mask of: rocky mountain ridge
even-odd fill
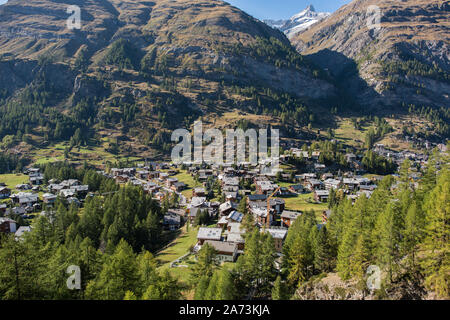
[[[310,4],[306,9],[286,20],[265,20],[263,21],[272,27],[280,30],[285,33],[288,38],[291,38],[298,34],[307,29],[314,24],[328,17],[331,13],[323,12],[316,12],[315,8]]]

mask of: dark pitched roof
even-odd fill
[[[256,194],[254,195],[249,195],[248,197],[249,201],[262,201],[267,199],[267,195]]]

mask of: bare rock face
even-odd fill
[[[106,96],[109,92],[108,88],[105,88],[102,82],[96,79],[84,75],[77,75],[75,78],[73,83],[72,100],[75,103],[83,99],[93,98],[98,99]]]
[[[376,300],[381,299],[404,300],[418,300],[437,299],[432,293],[424,289],[423,284],[423,280],[420,275],[404,276],[400,279],[396,279],[394,283],[382,286],[379,290],[368,290],[364,281],[359,281],[352,280],[344,281],[335,273],[329,273],[325,277],[318,280],[310,281],[299,288],[294,295],[293,299],[304,300]]]
[[[377,108],[413,104],[417,106],[426,106],[445,107],[450,105],[448,93],[450,89],[450,25],[449,21],[450,11],[450,1],[426,0],[390,1],[356,0],[342,8],[323,21],[316,24],[306,31],[291,39],[297,50],[327,70],[343,84],[361,105]],[[371,6],[377,6],[380,11],[380,28],[373,25],[374,11],[368,10]]]
[[[310,282],[300,287],[297,291],[294,296],[295,299],[304,300],[362,300],[368,298],[366,293],[362,290],[356,288],[355,282],[345,282],[341,280],[337,274],[329,274],[326,278],[316,281]]]
[[[2,61],[0,64],[0,83],[2,84],[2,88],[10,93],[11,93],[18,89],[26,86],[26,84],[32,80],[32,76],[29,71],[29,70],[34,68],[36,65],[36,63],[28,63],[20,61]]]
[[[37,61],[11,60],[6,61],[0,61],[0,86],[4,89],[11,95],[28,86],[33,87],[35,79],[43,79],[44,75],[47,76],[46,81],[47,85],[55,89],[62,95],[71,93],[71,87],[75,75],[73,73],[65,64],[53,64],[39,65]]]
[[[316,12],[315,8],[310,4],[306,9],[293,16],[287,20],[280,20],[276,21],[272,20],[265,20],[264,22],[271,26],[280,30],[284,32],[288,38],[291,38],[302,32],[310,27],[316,23],[324,19],[330,15],[330,13],[324,12]]]

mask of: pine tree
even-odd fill
[[[310,245],[310,255],[313,263],[314,259],[314,256],[317,249],[318,241],[318,237],[320,230],[318,229],[322,227],[321,226],[316,224],[314,224],[309,232],[309,237],[308,241]]]
[[[35,221],[34,226],[33,224],[34,229],[32,234],[33,238],[33,242],[37,245],[44,246],[50,242],[56,242],[59,240],[58,237],[57,228],[54,223],[55,219],[54,220],[54,215],[51,211],[45,216],[39,216]]]
[[[291,226],[288,232],[283,250],[284,255],[282,263],[283,268],[286,272],[288,284],[291,286],[296,286],[300,283],[304,282],[308,277],[312,275],[314,260],[314,256],[311,232],[316,226],[316,219],[314,211],[310,211],[302,214]]]
[[[194,283],[199,279],[204,276],[211,277],[214,271],[217,266],[217,254],[216,250],[212,246],[207,243],[205,243],[202,247],[198,253],[197,258],[197,263],[193,266],[191,274],[191,278]]]
[[[260,234],[261,261],[262,265],[260,266],[259,275],[258,275],[260,282],[258,289],[264,293],[270,293],[270,284],[275,278],[275,247],[274,240],[268,231],[267,233]]]
[[[197,286],[196,284],[194,299],[197,300],[204,300],[207,288],[208,288],[210,280],[210,277],[206,276],[202,276],[199,280]]]
[[[272,295],[272,300],[288,300],[288,295],[286,291],[286,289],[282,281],[280,276],[277,276],[276,280],[273,287],[271,297]]]
[[[252,234],[248,234],[246,238],[246,249],[244,255],[239,258],[236,264],[235,270],[238,280],[236,281],[239,293],[246,295],[250,292],[252,296],[265,296],[270,293],[270,284],[274,279],[275,246],[274,245],[273,239],[269,233],[262,233],[256,228]],[[241,291],[249,290],[246,292],[241,292]]]
[[[142,300],[161,300],[162,292],[161,294],[160,289],[157,284],[157,283],[153,284],[152,284],[147,288],[142,297]]]
[[[2,239],[0,254],[0,297],[5,300],[21,300],[26,298],[26,291],[25,287],[27,282],[31,280],[30,278],[26,276],[25,261],[23,260],[27,258],[27,249],[23,243],[15,241],[13,236],[8,236]]]
[[[328,208],[330,209],[334,207],[338,202],[336,192],[334,188],[331,188],[329,193],[328,204]]]
[[[411,167],[411,161],[408,159],[406,159],[401,165],[399,170],[400,174],[400,181],[406,184],[409,183],[409,171]]]
[[[392,282],[394,274],[396,270],[397,262],[399,257],[398,252],[398,246],[395,244],[399,243],[400,231],[396,222],[396,218],[399,216],[397,207],[395,203],[390,203],[384,211],[379,215],[376,226],[374,231],[376,236],[376,244],[375,253],[377,258],[377,262],[382,266],[385,267],[388,273],[390,282]]]
[[[402,232],[403,237],[402,240],[402,247],[404,254],[406,254],[408,258],[408,269],[412,271],[416,271],[416,264],[418,248],[419,244],[423,238],[424,231],[425,218],[422,211],[414,201],[409,207],[406,214],[404,228]]]
[[[246,196],[244,197],[243,197],[239,203],[238,208],[237,208],[239,212],[243,213],[244,215],[248,213],[247,202],[248,198]]]
[[[205,292],[204,299],[205,300],[218,300],[217,297],[217,290],[219,279],[219,277],[218,272],[214,272],[209,282],[208,287]]]
[[[326,226],[322,226],[318,234],[317,243],[314,256],[314,264],[315,268],[321,272],[327,272],[331,271],[332,261],[331,249],[330,244],[328,238],[328,232]]]
[[[256,227],[255,225],[255,221],[253,215],[250,213],[248,213],[244,215],[241,225],[241,229],[246,231],[243,235],[244,240],[247,236],[252,234]]]
[[[124,300],[138,300],[135,294],[131,291],[127,291],[125,294]]]
[[[304,237],[299,234],[294,240],[292,244],[289,249],[289,258],[288,262],[289,266],[288,273],[288,280],[291,285],[295,286],[303,282],[308,278],[306,273],[308,265],[308,258],[307,260],[308,251],[307,244]]]
[[[150,250],[155,251],[159,247],[159,243],[161,236],[162,230],[159,217],[156,213],[150,212],[147,217],[145,223],[145,227],[144,229],[146,233],[147,237],[143,239],[145,241],[141,244],[146,245],[146,247]]]
[[[166,268],[159,277],[158,281],[156,282],[157,290],[156,290],[159,294],[158,300],[176,300],[180,299],[181,295],[181,286],[178,280],[172,276],[170,272]],[[154,293],[153,298],[157,297]],[[149,288],[153,286],[152,284]]]
[[[219,272],[219,277],[217,285],[217,291],[216,296],[217,300],[231,300],[235,299],[236,295],[235,288],[231,274],[229,270],[225,269],[221,269]]]
[[[364,279],[371,258],[370,253],[370,243],[369,245],[370,240],[368,236],[363,233],[361,233],[358,237],[355,248],[354,247],[354,252],[350,258],[350,263],[349,267],[351,271],[352,276],[359,280]]]
[[[80,230],[79,231],[83,238],[86,237],[90,238],[94,243],[97,248],[100,243],[101,230],[100,226],[102,225],[103,214],[102,203],[101,199],[98,196],[93,198],[88,198],[85,205],[84,212],[80,219],[79,226]]]
[[[424,195],[425,195],[433,189],[436,185],[436,179],[437,181],[436,174],[436,162],[434,158],[430,158],[428,162],[427,168],[421,180],[420,189]]]
[[[449,290],[450,284],[450,244],[449,240],[450,232],[450,172],[448,168],[443,168],[436,186],[425,200],[424,206],[426,213],[426,235],[423,246],[424,254],[422,264],[426,278],[424,283],[441,297],[448,298],[450,294]]]
[[[136,291],[139,296],[141,296],[143,291],[145,290],[153,283],[158,279],[158,275],[156,270],[157,266],[157,262],[151,253],[147,251],[143,251],[137,256],[138,267],[138,271],[140,278],[140,285],[141,291]]]
[[[350,260],[353,254],[355,245],[357,241],[360,230],[359,227],[359,223],[360,219],[355,215],[357,215],[352,208],[346,213],[346,217],[344,219],[344,226],[342,230],[342,240],[339,245],[337,259],[337,270],[340,274],[341,278],[345,280],[350,278],[351,276]]]
[[[89,283],[86,290],[86,294],[87,298],[94,299],[121,300],[124,298],[126,291],[132,291],[139,286],[139,269],[136,257],[131,247],[123,238],[116,247],[114,252],[104,264],[103,268],[99,275],[98,279]]]
[[[54,299],[58,299],[65,300],[75,298],[75,294],[77,294],[77,291],[72,291],[67,288],[66,281],[68,277],[66,273],[67,268],[71,265],[70,261],[75,261],[75,257],[70,255],[72,254],[69,251],[64,245],[58,247],[48,262],[47,265],[49,272],[46,273],[45,279],[46,287],[51,289],[50,296]]]

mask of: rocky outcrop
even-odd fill
[[[344,281],[335,273],[329,273],[324,277],[315,280],[311,280],[300,287],[294,294],[293,299],[302,300],[377,300],[381,299],[400,300],[432,300],[437,298],[432,292],[428,292],[423,286],[423,279],[418,275],[403,276],[402,278],[396,279],[394,283],[387,285],[381,285],[380,290],[368,290],[366,284],[362,281],[350,280]]]
[[[73,103],[76,103],[83,99],[89,99],[100,100],[104,97],[106,97],[109,92],[109,88],[105,87],[103,83],[96,79],[86,76],[81,75],[77,75],[74,80],[73,87],[73,97],[72,99]]]
[[[286,20],[280,20],[276,21],[272,20],[264,20],[264,22],[271,26],[280,30],[285,33],[288,38],[291,38],[307,29],[316,23],[324,19],[330,15],[330,13],[324,12],[316,12],[315,8],[310,4],[306,9]]]

